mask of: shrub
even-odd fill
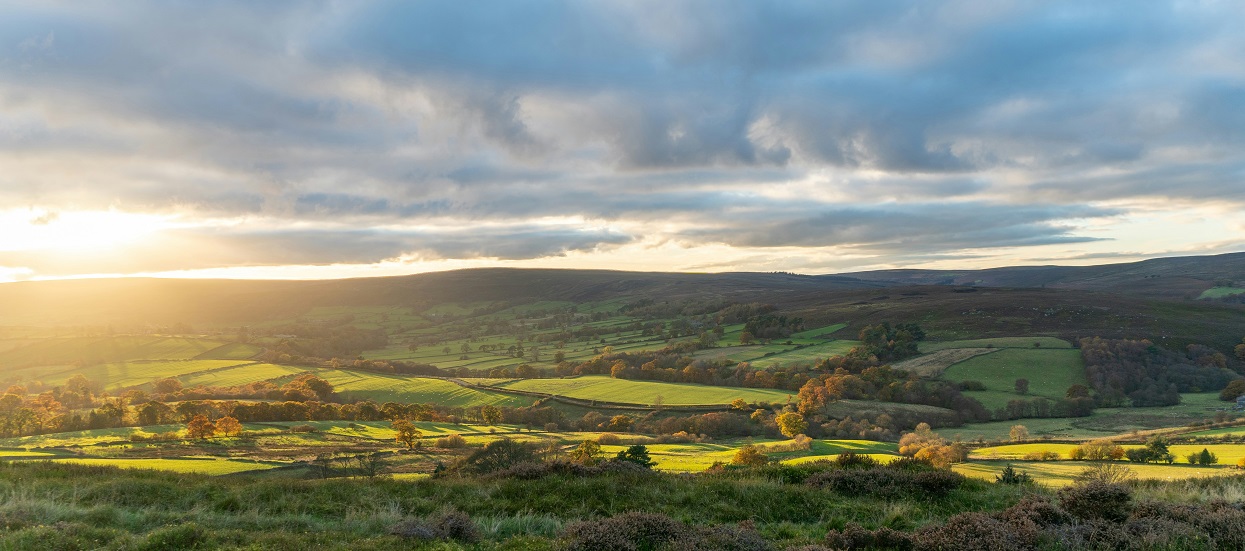
[[[466,447],[467,443],[464,437],[458,434],[452,434],[436,439],[435,444],[436,447],[446,449],[454,449]]]
[[[601,445],[621,445],[622,441],[621,437],[616,434],[610,433],[605,433],[598,436],[597,443]]]
[[[536,461],[535,452],[532,446],[506,438],[502,438],[488,443],[482,448],[477,450],[457,464],[453,470],[466,474],[484,474],[499,471],[521,463]]]
[[[567,551],[624,551],[653,550],[676,539],[686,528],[683,524],[665,515],[652,513],[631,512],[599,520],[578,522],[568,526],[564,532]]]
[[[632,445],[627,450],[619,451],[614,460],[628,462],[650,470],[657,463],[652,461],[645,445]]]
[[[1096,461],[1117,460],[1121,459],[1125,457],[1125,450],[1119,445],[1112,441],[1105,439],[1098,439],[1080,445],[1069,454],[1072,459],[1083,459]]]
[[[880,466],[880,463],[875,459],[867,455],[857,454],[854,452],[848,451],[837,456],[834,461],[834,465],[839,468],[874,468]]]
[[[748,444],[740,448],[735,454],[732,460],[732,465],[751,466],[757,466],[767,464],[768,458],[757,445]]]
[[[208,531],[198,524],[192,522],[173,526],[168,526],[156,529],[149,533],[141,548],[155,550],[208,548],[210,544]]]
[[[884,550],[907,551],[913,549],[914,545],[912,538],[909,534],[885,527],[874,530],[868,530],[855,523],[849,523],[841,530],[830,530],[825,537],[826,545],[830,548],[850,551],[857,550]]]
[[[672,542],[662,547],[662,551],[769,551],[774,547],[759,534],[749,525],[718,525],[714,526],[698,526],[680,536]]]
[[[1024,460],[1033,461],[1053,461],[1059,459],[1059,453],[1049,450],[1042,450],[1040,451],[1033,452],[1026,454],[1023,458]]]
[[[1033,481],[1031,476],[1027,473],[1015,470],[1011,464],[1008,464],[996,478],[996,483],[1014,485],[1031,484]]]
[[[994,551],[1031,548],[1033,543],[1027,538],[1028,532],[1014,529],[1011,525],[984,513],[970,512],[953,516],[943,525],[924,528],[915,534],[914,538],[917,548],[944,551]]]
[[[458,541],[464,543],[476,543],[482,538],[479,528],[466,513],[452,509],[443,509],[426,519],[410,518],[397,523],[389,529],[389,534],[408,539],[425,542],[441,539]]]
[[[943,497],[964,483],[965,477],[954,472],[943,470],[916,471],[880,467],[878,468],[843,470],[836,469],[818,473],[809,477],[806,483],[814,487],[823,488],[844,495],[854,496],[865,495],[888,499],[895,499],[916,495],[926,497]]]
[[[1080,483],[1085,483],[1096,481],[1111,484],[1120,484],[1128,482],[1135,479],[1135,474],[1127,466],[1109,463],[1105,463],[1088,467],[1076,476],[1075,480]]]
[[[1131,492],[1125,486],[1095,480],[1061,489],[1057,494],[1062,508],[1070,514],[1081,519],[1100,519],[1120,522],[1128,516],[1131,504]]]
[[[466,513],[453,509],[443,509],[429,519],[440,537],[465,543],[477,543],[481,538],[479,527],[475,523]]]
[[[298,425],[293,425],[288,428],[289,432],[294,433],[313,433],[317,431],[315,427],[311,425],[303,424]]]

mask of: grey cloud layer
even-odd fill
[[[206,232],[194,238],[239,253],[210,256],[218,266],[263,258],[292,263],[367,262],[398,256],[531,258],[640,241],[660,222],[678,222],[664,238],[752,247],[853,247],[900,259],[959,250],[1087,241],[1072,221],[1119,216],[1121,211],[1082,206],[1104,200],[1186,197],[1245,203],[1245,63],[1240,4],[1165,2],[705,2],[616,2],[127,3],[117,4],[0,3],[0,206],[184,211],[207,217],[254,216],[275,221],[245,238]],[[539,230],[536,218],[569,216],[622,224],[630,234],[589,229]],[[756,192],[802,180],[819,192],[794,202]],[[488,219],[511,229],[469,236],[462,227]],[[419,226],[420,230],[338,230],[352,228]]]

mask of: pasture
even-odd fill
[[[1038,484],[1054,487],[1061,487],[1073,484],[1077,475],[1097,463],[1088,461],[972,461],[953,465],[953,470],[966,476],[992,482],[1009,463],[1017,470],[1031,475]],[[1240,470],[1223,466],[1206,467],[1183,464],[1146,464],[1118,463],[1125,466],[1140,480],[1152,480],[1171,481],[1241,475]]]
[[[1038,336],[1021,336],[1019,337],[1003,337],[946,341],[926,341],[919,343],[919,349],[922,353],[935,352],[941,350],[960,348],[1015,348],[1068,349],[1073,348],[1072,344],[1064,340],[1052,337]]]
[[[716,405],[727,404],[740,397],[750,403],[785,403],[789,397],[795,399],[795,391],[727,387],[615,379],[605,376],[585,376],[565,379],[537,379],[515,380],[496,384],[497,387],[564,396],[584,400],[646,405],[653,405],[659,402],[666,405]]]
[[[1088,384],[1079,350],[1069,349],[1004,349],[993,353],[975,356],[946,368],[941,378],[950,381],[978,381],[984,384],[987,390],[964,393],[979,400],[990,410],[1005,406],[1009,400],[1043,397],[1055,400],[1064,398],[1069,387],[1078,384]],[[1021,395],[1014,391],[1015,380],[1023,378],[1029,380],[1029,391],[1027,395]]]
[[[1199,299],[1218,299],[1241,294],[1245,294],[1245,288],[1235,287],[1213,287],[1202,292],[1198,298]]]
[[[113,336],[109,337],[77,337],[41,339],[0,352],[0,365],[19,367],[78,364],[85,365],[143,360],[189,360],[229,344],[222,341],[181,337],[143,336]]]
[[[430,403],[453,407],[474,407],[490,405],[518,407],[531,405],[533,398],[485,391],[460,386],[446,380],[348,370],[320,369],[312,372],[333,385],[336,391],[348,400],[371,400],[375,402]]]

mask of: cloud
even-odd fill
[[[847,247],[894,263],[918,264],[982,249],[1027,249],[1103,241],[1087,224],[1111,224],[1130,203],[1215,201],[1224,209],[1245,205],[1245,37],[1236,28],[1245,8],[1231,3],[927,2],[584,2],[535,0],[527,2],[218,3],[143,2],[109,5],[0,3],[0,209],[34,208],[46,213],[114,209],[175,214],[196,228],[221,220],[263,221],[264,231],[177,236],[145,251],[150,260],[81,261],[81,265],[195,267],[256,263],[366,263],[394,257],[535,259],[603,247],[674,240],[691,247],[727,243],[759,266],[796,265],[763,249]],[[31,257],[0,259],[0,265],[82,271],[69,262]],[[199,257],[175,250],[184,241],[215,251]],[[1123,251],[1146,246],[1114,235]],[[464,227],[507,227],[475,234]]]

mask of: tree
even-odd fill
[[[1070,458],[1075,459],[1082,459],[1094,461],[1101,461],[1118,460],[1125,457],[1125,451],[1121,446],[1110,440],[1106,439],[1098,439],[1082,444],[1070,452]]]
[[[492,405],[483,405],[480,411],[481,417],[485,424],[490,425],[494,425],[500,422],[502,418],[502,413],[500,409]]]
[[[754,335],[747,331],[743,331],[740,336],[739,341],[742,345],[749,345],[754,343],[756,339]]]
[[[608,425],[606,426],[607,430],[623,432],[629,431],[634,421],[631,417],[619,414],[610,419]]]
[[[729,403],[734,409],[738,410],[742,410],[747,409],[748,403],[742,398],[736,398]]]
[[[633,463],[649,469],[656,465],[656,462],[652,461],[645,445],[633,445],[625,450],[619,451],[615,459],[621,461]]]
[[[235,418],[230,416],[226,416],[218,419],[215,424],[215,431],[224,435],[225,436],[238,436],[242,433],[243,427],[241,423]]]
[[[187,437],[194,439],[207,439],[214,435],[215,431],[215,426],[205,415],[199,414],[193,417],[187,424]]]
[[[1011,441],[1015,442],[1028,440],[1030,436],[1028,429],[1023,425],[1015,425],[1010,429],[1009,436]]]
[[[418,441],[422,436],[422,432],[417,429],[412,423],[404,419],[399,419],[391,422],[391,427],[396,433],[395,439],[407,446],[408,449],[413,449]]]
[[[1069,387],[1066,392],[1065,396],[1067,399],[1090,398],[1090,390],[1086,385],[1076,384]]]
[[[1245,394],[1245,379],[1237,379],[1228,383],[1219,395],[1219,399],[1225,401],[1234,401],[1239,397]]]
[[[1015,390],[1018,394],[1025,395],[1029,394],[1029,383],[1028,379],[1024,378],[1020,378],[1015,380]]]
[[[1238,360],[1245,361],[1245,339],[1242,339],[1242,344],[1239,344],[1234,347],[1234,353]]]
[[[768,458],[761,448],[752,444],[748,444],[740,448],[735,454],[732,460],[732,465],[749,466],[760,466],[768,463]]]
[[[173,409],[163,403],[153,401],[142,405],[137,410],[137,416],[139,424],[144,425],[154,425],[166,423],[173,417]]]
[[[594,465],[598,462],[601,451],[600,443],[590,440],[585,440],[569,453],[571,461],[588,466]]]
[[[183,386],[181,382],[174,378],[165,378],[157,380],[154,384],[154,392],[158,394],[171,394],[182,390]]]
[[[792,438],[799,434],[801,434],[807,429],[808,425],[803,416],[795,412],[788,412],[777,416],[775,419],[781,433],[789,438]]]

